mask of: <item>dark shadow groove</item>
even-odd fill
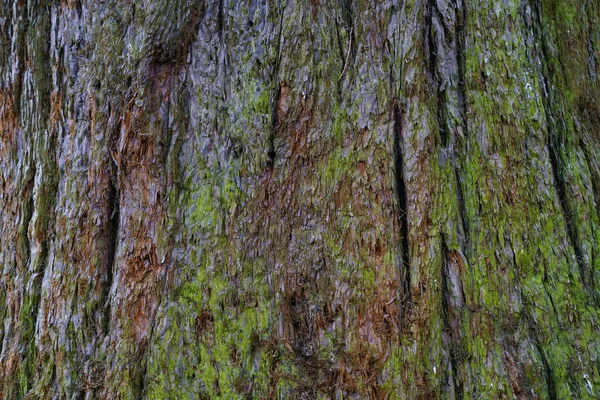
[[[406,309],[408,306],[411,298],[410,287],[411,278],[410,273],[410,260],[409,237],[407,206],[407,191],[404,179],[404,157],[402,147],[402,113],[396,100],[393,106],[393,113],[394,133],[393,137],[395,182],[398,210],[399,214],[400,236],[400,254],[401,258],[400,273],[400,296],[401,316],[406,315]]]
[[[354,21],[355,17],[354,12],[352,5],[352,0],[338,0],[341,11],[342,20],[344,27],[349,34],[350,45],[348,54],[349,54],[348,60],[345,61],[344,65],[344,69],[347,70],[348,64],[350,60],[355,61],[357,48],[356,43],[355,23]]]
[[[109,295],[113,282],[116,256],[118,244],[118,237],[120,218],[120,204],[118,186],[116,182],[117,166],[113,164],[114,173],[109,182],[107,205],[108,207],[108,218],[105,225],[106,255],[106,259],[103,268],[105,272],[103,279],[102,299],[101,303],[104,308],[102,325],[102,329],[105,335],[109,334],[110,316],[110,306]]]
[[[275,159],[276,155],[275,144],[275,138],[277,130],[279,126],[279,104],[281,95],[282,87],[279,83],[277,89],[273,98],[272,115],[271,122],[272,120],[271,126],[268,137],[267,160],[267,167],[271,169],[274,167]]]
[[[218,1],[217,22],[217,29],[219,36],[220,39],[223,40],[224,18],[224,3],[223,5],[224,0],[220,0]]]
[[[461,246],[464,255],[468,258],[468,251],[470,239],[470,227],[468,221],[464,197],[463,184],[461,178],[460,162],[459,158],[463,156],[468,138],[467,107],[465,79],[466,45],[466,8],[461,0],[456,0],[453,2],[456,14],[455,29],[456,57],[458,72],[457,92],[462,128],[462,137],[455,136],[453,146],[453,162],[456,185],[458,209],[462,225],[458,228],[462,229],[462,241]]]
[[[544,370],[544,376],[546,381],[546,385],[548,390],[548,398],[551,400],[557,400],[556,387],[552,371],[549,363],[545,353],[540,344],[536,334],[534,331],[534,337],[536,349],[540,356]]]
[[[271,124],[267,138],[267,157],[266,164],[267,168],[272,170],[274,166],[276,157],[275,138],[280,124],[279,117],[279,112],[282,87],[279,77],[282,51],[282,41],[284,12],[283,8],[280,12],[281,16],[279,22],[278,32],[276,38],[276,43],[277,47],[275,63],[271,77],[272,83],[276,88],[272,99],[271,108]]]
[[[456,54],[459,78],[457,83],[459,106],[463,123],[463,134],[465,138],[468,137],[467,132],[467,111],[466,88],[465,75],[466,65],[466,21],[467,17],[466,12],[466,8],[461,0],[455,0],[456,22],[455,26],[456,32]]]

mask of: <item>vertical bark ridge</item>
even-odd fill
[[[534,313],[541,331],[555,330],[556,319],[552,314],[552,306],[543,284],[544,269],[548,265],[566,267],[566,257],[556,261],[538,257],[539,248],[556,246],[550,218],[553,213],[553,198],[548,202],[538,198],[530,187],[545,187],[550,167],[544,160],[538,162],[536,154],[544,150],[543,117],[533,111],[544,105],[536,95],[539,83],[531,73],[532,67],[524,44],[527,36],[522,39],[510,33],[522,29],[519,2],[514,1],[493,7],[481,4],[466,3],[467,54],[465,68],[468,107],[467,122],[469,129],[465,167],[466,206],[471,239],[470,254],[478,254],[470,263],[465,287],[466,305],[471,312],[472,330],[491,323],[490,334],[476,336],[469,343],[472,367],[487,361],[505,373],[492,375],[484,373],[478,381],[470,377],[466,390],[482,397],[499,395],[509,388],[525,393],[547,393],[543,364],[537,354],[526,318],[522,318],[523,302],[534,297],[537,304],[543,304],[544,318]],[[544,337],[541,344],[548,355],[552,350],[549,341],[558,340]],[[538,246],[532,246],[529,237],[531,232],[538,232]],[[524,205],[536,200],[542,204],[537,210]],[[493,381],[497,389],[487,388],[481,381]],[[528,71],[522,76],[516,76],[509,71]],[[533,169],[527,167],[529,162],[540,166]],[[568,385],[564,384],[556,390],[565,390]],[[485,337],[496,338],[486,343]],[[553,362],[552,367],[557,370],[558,365]]]
[[[16,353],[21,339],[19,335],[19,321],[21,317],[32,317],[20,314],[20,304],[23,300],[24,295],[20,286],[23,282],[17,277],[20,275],[25,276],[31,258],[30,249],[29,229],[35,209],[34,181],[35,177],[35,165],[22,159],[22,162],[29,164],[26,169],[25,176],[21,176],[23,187],[17,192],[22,200],[20,207],[11,207],[16,218],[16,227],[13,238],[14,242],[14,255],[9,258],[5,255],[5,262],[12,267],[4,266],[4,275],[8,278],[5,284],[6,292],[12,294],[6,297],[7,317],[8,321],[4,319],[2,351],[0,359],[2,363],[2,382],[0,393],[5,397],[15,397],[27,389],[20,387],[17,376],[22,358]],[[11,233],[8,229],[3,232],[5,236]],[[14,200],[6,204],[15,203]]]
[[[57,132],[49,124],[50,117],[51,83],[49,53],[51,32],[50,7],[43,1],[22,6],[30,28],[25,32],[24,61],[24,70],[22,74],[24,95],[35,100],[26,102],[22,96],[19,100],[22,125],[21,135],[28,137],[25,141],[29,146],[31,165],[33,172],[32,203],[31,216],[26,229],[27,241],[29,255],[27,264],[19,274],[22,281],[22,295],[18,311],[12,311],[19,317],[19,323],[14,327],[21,347],[16,374],[18,381],[18,396],[25,396],[34,382],[34,372],[37,349],[35,345],[35,333],[40,303],[42,278],[47,264],[48,250],[54,225],[54,208],[57,179],[55,153]]]
[[[441,300],[441,312],[444,323],[442,341],[446,352],[445,357],[448,366],[444,373],[448,378],[447,386],[452,393],[450,397],[464,398],[465,361],[468,356],[465,348],[462,330],[462,325],[465,320],[464,307],[463,276],[468,269],[465,255],[468,244],[467,216],[464,202],[461,178],[463,171],[466,129],[466,97],[464,85],[464,34],[463,18],[464,10],[462,2],[440,2],[430,1],[428,5],[426,23],[428,32],[427,37],[427,46],[429,50],[429,73],[435,89],[436,105],[436,119],[440,137],[438,156],[445,182],[440,189],[440,197],[449,203],[442,205],[441,247],[442,259],[440,264],[442,281]]]
[[[582,241],[576,228],[577,221],[573,221],[573,215],[576,211],[572,209],[569,199],[564,165],[565,153],[571,150],[566,148],[569,144],[570,133],[567,131],[565,118],[561,105],[557,105],[555,101],[553,70],[545,60],[549,60],[551,55],[548,49],[546,34],[543,29],[541,1],[533,1],[531,5],[533,27],[540,53],[539,58],[542,62],[541,73],[545,113],[548,117],[548,152],[557,194],[561,208],[565,226],[579,266],[582,282],[586,285],[593,284],[593,279],[589,279],[588,274],[589,266],[584,255],[581,245]]]

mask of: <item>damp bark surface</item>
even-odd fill
[[[4,0],[0,10],[0,399],[365,399],[505,399],[596,399],[600,395],[600,4],[587,0],[513,0],[486,2],[471,0],[338,1],[228,0]]]

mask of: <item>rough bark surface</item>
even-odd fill
[[[185,398],[337,398],[479,398],[600,398],[600,3],[592,0],[399,0],[284,1],[280,0],[3,0],[0,7],[0,397],[8,399]]]

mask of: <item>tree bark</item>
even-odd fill
[[[596,398],[600,397],[600,22],[600,3],[590,0],[512,0],[485,2],[473,0],[336,1],[230,0],[4,0],[0,6],[0,264],[0,397],[8,399],[183,398],[353,398],[549,398]]]

